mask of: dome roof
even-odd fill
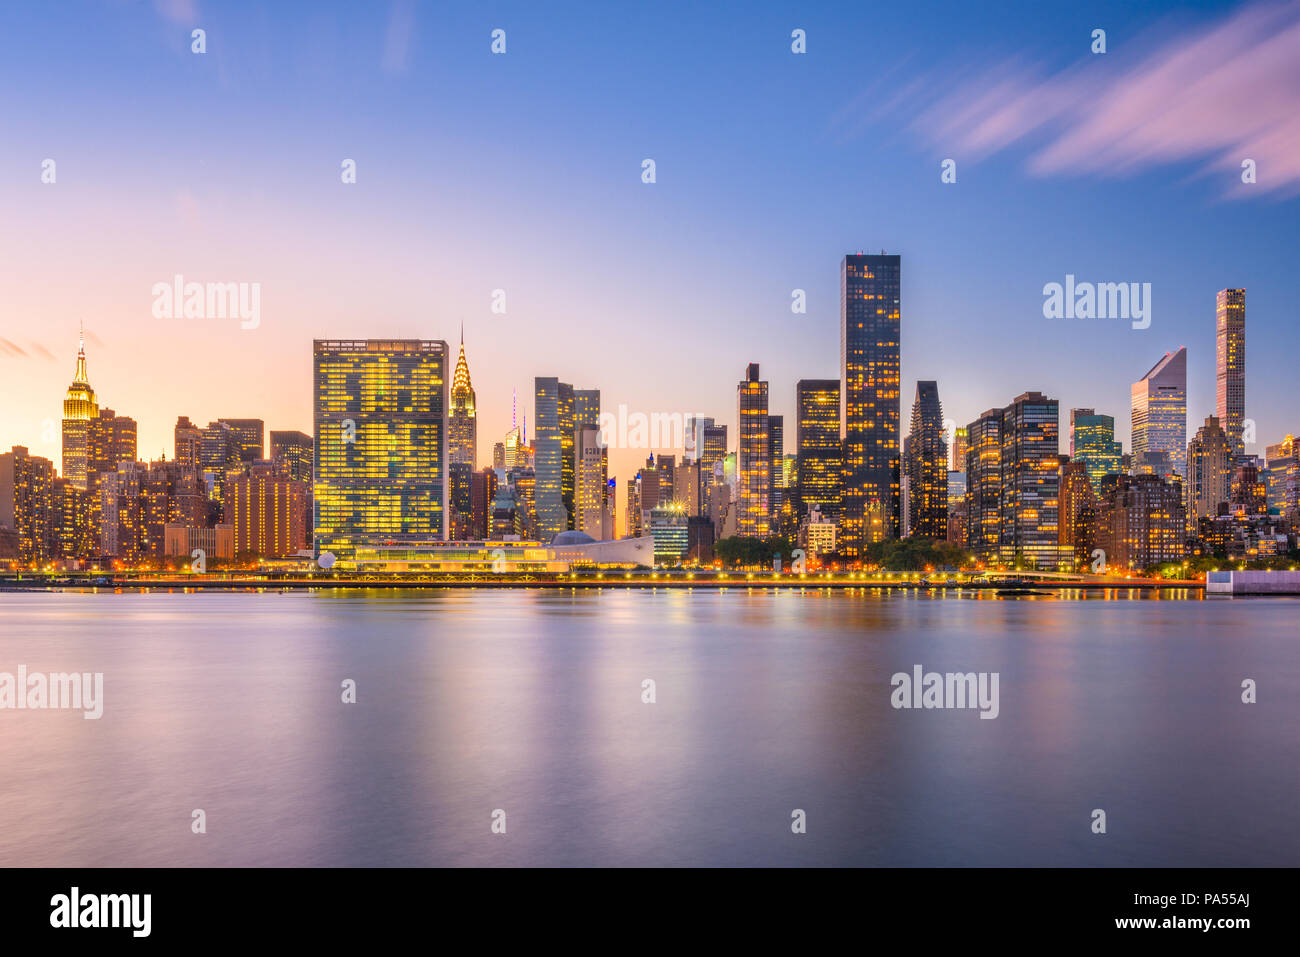
[[[596,541],[593,537],[586,533],[578,530],[567,530],[556,534],[552,541],[552,545],[579,545],[592,543]]]

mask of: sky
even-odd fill
[[[906,424],[917,379],[937,379],[945,416],[963,424],[1031,389],[1059,399],[1064,427],[1072,406],[1111,414],[1127,451],[1129,387],[1168,351],[1188,347],[1189,437],[1214,407],[1214,301],[1220,287],[1247,289],[1247,416],[1257,422],[1256,453],[1300,426],[1295,378],[1300,270],[1300,4],[960,3],[271,3],[111,2],[0,6],[0,449],[19,443],[59,463],[58,420],[84,322],[90,378],[101,404],[138,419],[140,458],[171,457],[175,418],[262,417],[268,429],[311,429],[311,339],[385,337],[446,339],[455,348],[462,325],[479,410],[479,463],[510,427],[512,388],[532,428],[533,377],[546,375],[601,392],[606,411],[710,414],[735,429],[737,383],[756,361],[792,444],[795,381],[839,376],[839,266],[844,253],[885,251],[902,255],[902,416]],[[179,273],[189,281],[260,283],[261,320],[154,317],[152,288]],[[1044,318],[1044,285],[1076,281],[1151,283],[1151,321]],[[622,488],[649,450],[613,449],[610,469]],[[791,311],[794,289],[806,291],[807,313]],[[206,53],[193,53],[192,30],[204,29]],[[494,29],[505,30],[505,53],[491,52]],[[342,183],[341,165],[356,162],[356,183]],[[792,52],[793,30],[804,30],[806,53]],[[494,290],[505,290],[505,314],[492,312]],[[955,161],[956,182],[941,181],[944,160]],[[655,183],[643,182],[643,160],[655,161]],[[1242,183],[1245,159],[1254,160],[1255,183]],[[55,182],[42,182],[44,160],[54,159]]]

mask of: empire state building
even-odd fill
[[[99,411],[95,393],[88,381],[83,337],[80,341],[74,380],[68,388],[63,405],[62,434],[62,474],[73,486],[85,491],[88,486],[88,467],[90,455],[89,440],[90,422],[98,417]]]

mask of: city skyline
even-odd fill
[[[555,378],[538,376],[535,389],[544,413],[538,419],[546,423],[558,413],[561,418],[539,430],[536,443],[543,472],[553,468],[556,472],[557,489],[553,502],[543,490],[550,487],[548,478],[539,483],[539,516],[547,516],[538,527],[544,540],[569,527],[582,529],[582,521],[576,498],[576,463],[571,447],[575,440],[574,430],[567,426],[576,424],[578,417],[584,417],[585,427],[600,419],[601,411],[600,389],[580,390]],[[1160,471],[1160,462],[1168,462],[1170,472],[1186,476],[1187,440],[1194,428],[1187,420],[1187,394],[1192,391],[1186,380],[1186,348],[1182,347],[1176,352],[1166,353],[1147,373],[1131,386],[1133,422],[1141,424],[1141,430],[1131,434],[1158,436],[1146,422],[1156,420],[1154,412],[1149,418],[1146,412],[1148,392],[1157,387],[1166,391],[1173,389],[1174,400],[1163,402],[1166,407],[1179,413],[1174,419],[1164,414],[1163,431],[1171,437],[1168,442],[1148,437],[1148,452],[1154,450],[1167,458],[1150,459],[1137,453],[1144,451],[1117,443],[1133,461],[1133,468]],[[64,392],[62,429],[65,433],[64,446],[53,459],[57,475],[62,478],[73,478],[76,485],[78,455],[86,457],[77,451],[87,447],[86,425],[76,430],[87,419],[90,432],[94,433],[96,414],[103,423],[100,427],[114,433],[121,428],[120,423],[129,423],[131,458],[136,458],[136,419],[130,415],[117,415],[112,408],[99,408],[99,396],[90,380],[83,340],[79,340],[74,376],[71,384]],[[774,452],[773,443],[783,430],[781,416],[769,415],[769,382],[758,383],[758,364],[750,363],[747,367],[747,379],[762,386],[761,403],[754,406],[754,412],[761,412],[761,446],[748,442],[761,460],[760,476],[764,501],[761,508],[764,517],[761,523],[756,516],[745,520],[744,469],[737,468],[737,501],[740,505],[742,519],[736,534],[763,535],[775,528],[778,490],[774,480],[780,467],[778,454]],[[444,465],[467,461],[466,452],[457,453],[457,448],[465,446],[465,439],[475,435],[477,419],[473,417],[458,429],[458,419],[463,422],[466,406],[474,416],[475,394],[470,384],[470,373],[465,346],[462,339],[454,376],[448,375],[445,365],[450,355],[442,355],[442,387],[445,393],[441,401],[447,411],[443,423],[445,431]],[[608,436],[615,441],[607,448],[602,448],[599,457],[601,476],[591,479],[603,488],[606,482],[622,481],[623,494],[618,493],[617,486],[602,496],[609,505],[628,495],[628,483],[635,483],[644,466],[639,464],[623,476],[611,474],[610,464],[613,455],[638,456],[644,452],[652,456],[664,455],[670,458],[688,453],[693,439],[699,441],[703,435],[695,437],[690,414],[682,416],[684,428],[676,433],[666,431],[649,433],[652,439],[658,434],[675,434],[680,438],[676,445],[620,445],[622,435],[611,426],[617,417],[605,409],[611,425]],[[231,432],[229,451],[219,453],[206,448],[204,462],[216,462],[222,455],[247,465],[257,458],[254,447],[260,444],[263,454],[272,458],[271,448],[261,434],[265,419],[221,417],[212,422]],[[1094,409],[1070,409],[1066,421],[1061,420],[1058,400],[1052,397],[1050,402],[1058,408],[1056,422],[1058,451],[1070,454],[1075,438],[1076,416],[1083,415],[1090,424],[1097,420],[1114,420],[1113,416],[1096,413]],[[906,481],[908,473],[905,441],[900,443],[894,467],[896,479],[894,505],[899,514],[900,530],[907,498]],[[190,424],[189,416],[179,415],[174,425],[172,460],[185,460],[185,451],[180,440],[181,431],[193,428],[196,441],[207,433]],[[627,512],[613,508],[612,522],[599,525],[619,537],[632,533]],[[1265,448],[1283,440],[1292,429],[1278,435],[1257,436],[1246,453],[1264,458]],[[1242,305],[1234,333],[1237,351],[1243,351],[1242,340],[1248,341],[1245,309]],[[833,385],[838,405],[840,380],[800,380],[794,384],[797,398],[806,385]],[[1225,295],[1231,293],[1239,305],[1244,302],[1244,289],[1224,289],[1215,294],[1216,303],[1221,305]],[[473,461],[477,471],[492,466],[493,453],[479,451]],[[147,455],[142,448],[138,457],[141,462],[168,460],[166,448],[159,457]],[[841,265],[843,270],[850,259],[857,261],[881,261],[882,257],[846,256]],[[943,420],[955,432],[967,426],[949,416]],[[799,450],[799,431],[792,435],[792,443],[786,451],[793,455]],[[797,402],[796,427],[802,427],[806,410]],[[893,264],[894,275],[898,275],[901,256],[883,257]],[[310,442],[314,435],[291,431],[279,430],[280,435],[301,435]],[[1095,466],[1089,466],[1095,492],[1100,474]],[[921,381],[917,383],[918,391],[935,388],[937,383]],[[843,484],[849,481],[848,472],[842,472],[838,495],[843,496]],[[1106,434],[1120,435],[1111,421],[1106,424]],[[17,442],[36,456],[41,453],[29,443]],[[894,436],[903,431],[897,421],[899,409],[895,409]],[[711,427],[716,416],[705,416],[700,422]],[[445,341],[434,340],[444,353],[449,349]],[[834,508],[831,516],[844,520],[840,508]],[[512,395],[512,417],[517,416],[516,397]],[[489,437],[478,441],[479,446],[494,444]],[[259,432],[256,437],[240,433],[255,428]],[[744,393],[745,379],[736,390],[738,397]],[[1245,377],[1243,372],[1239,377],[1239,389],[1244,389]],[[370,340],[412,343],[422,340]],[[602,434],[599,426],[587,442]],[[734,455],[740,451],[739,444],[728,450]],[[446,478],[444,469],[443,483],[450,489],[450,480]],[[839,465],[843,470],[843,453],[841,448]],[[557,446],[554,452],[546,451],[552,443]],[[1215,328],[1221,330],[1223,323],[1218,319]],[[557,459],[554,465],[545,465],[551,458]],[[563,451],[566,438],[571,449]],[[219,473],[216,478],[219,489],[222,480]],[[563,480],[558,479],[562,462]],[[878,532],[875,537],[892,537]],[[791,471],[791,480],[799,473]],[[575,412],[575,406],[582,406],[581,411]],[[509,441],[509,433],[501,438]],[[1222,375],[1215,378],[1221,384]],[[448,491],[446,501],[451,502]]]

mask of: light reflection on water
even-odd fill
[[[1300,829],[1294,813],[1300,786],[1300,663],[1295,600],[1190,601],[1067,593],[1012,599],[918,592],[772,592],[740,586],[724,590],[427,591],[423,592],[0,594],[0,670],[104,672],[105,717],[93,722],[68,712],[0,710],[0,865],[762,864],[947,865],[1294,865],[1300,862]],[[1000,673],[1000,716],[981,721],[975,711],[895,710],[889,705],[891,674],[924,670]],[[1248,676],[1259,682],[1259,704],[1242,705],[1239,684]],[[1090,811],[1107,810],[1108,834],[1091,834]],[[341,704],[340,681],[357,681],[358,704]],[[793,808],[807,811],[808,834],[790,833]],[[189,832],[194,808],[207,812],[207,835]],[[507,811],[507,835],[489,832],[495,808]],[[640,702],[644,678],[656,681],[657,703]]]

